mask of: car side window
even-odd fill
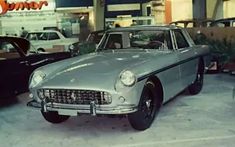
[[[221,27],[225,27],[225,24],[221,22],[218,23],[214,26]]]
[[[48,40],[48,37],[49,33],[41,33],[38,38],[38,40]]]
[[[37,34],[33,33],[28,33],[28,36],[27,34],[26,39],[31,40],[38,40],[37,37],[38,39]]]
[[[183,48],[189,47],[189,45],[182,32],[180,31],[182,30],[174,30],[176,41],[178,48],[178,49]]]
[[[119,49],[123,47],[122,39],[122,35],[120,34],[110,34],[106,45],[106,48],[111,49]]]
[[[232,22],[232,27],[235,27],[235,21]]]
[[[5,41],[1,41],[0,44],[0,60],[9,59],[19,58],[20,56],[20,55],[17,51],[17,50],[12,44],[12,43]]]
[[[49,39],[47,40],[55,40],[60,39],[57,33],[53,32],[54,33],[49,33]]]
[[[215,26],[220,27],[230,27],[230,21],[220,21],[222,22],[217,22],[215,25]]]
[[[167,44],[168,49],[173,49],[172,42],[171,40],[170,31],[165,31],[165,44]]]

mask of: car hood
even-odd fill
[[[97,85],[105,85],[110,87],[110,84],[114,84],[119,76],[120,72],[127,70],[142,64],[148,61],[151,57],[161,56],[161,53],[153,52],[149,52],[145,50],[133,51],[118,51],[111,51],[99,52],[81,56],[76,57],[72,59],[64,61],[64,65],[50,75],[45,81],[43,85],[47,87],[58,87],[62,88],[66,87],[70,87],[84,86],[82,88],[87,88],[86,85],[93,86],[97,89]]]

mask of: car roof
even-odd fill
[[[52,32],[59,32],[55,30],[43,30],[41,31],[31,31],[28,33],[39,33]]]
[[[170,24],[173,23],[184,23],[197,22],[202,22],[215,21],[212,19],[208,18],[206,19],[192,19],[180,20],[171,22]]]
[[[177,29],[181,29],[183,28],[178,26],[172,25],[165,25],[161,26],[151,25],[136,25],[138,26],[123,27],[114,28],[107,30],[107,32],[118,31],[122,31],[137,30],[154,30],[152,29],[161,30],[168,30]]]
[[[235,17],[229,17],[231,18],[226,18],[218,19],[212,22],[211,25],[212,25],[222,22],[228,22],[234,20],[235,20]]]
[[[215,20],[214,22],[221,21],[226,21],[235,20],[235,17],[232,17],[228,18],[224,18]]]

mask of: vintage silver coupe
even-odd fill
[[[201,91],[203,84],[203,76],[206,63],[205,59],[209,52],[208,46],[196,45],[194,43],[188,34],[184,29],[174,26],[135,26],[126,28],[118,28],[107,30],[97,48],[96,52],[68,59],[38,68],[31,76],[29,87],[33,100],[27,104],[30,106],[40,108],[43,116],[46,120],[52,123],[60,123],[67,120],[71,116],[76,116],[79,114],[90,114],[94,115],[98,114],[117,115],[121,114],[127,116],[132,127],[138,130],[144,130],[150,127],[162,104],[169,100],[183,90],[188,89],[190,94],[197,94]]]

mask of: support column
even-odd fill
[[[193,18],[196,19],[205,19],[207,18],[206,9],[206,0],[195,0],[191,1],[193,2]]]
[[[217,0],[215,6],[212,17],[214,19],[218,19],[223,18],[223,1],[221,0]]]
[[[105,7],[105,0],[93,0],[94,16],[94,29],[95,31],[99,30],[103,30],[104,28],[104,21],[105,17],[104,19]]]

